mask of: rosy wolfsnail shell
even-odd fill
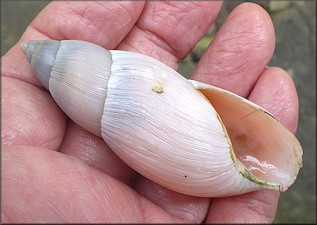
[[[285,191],[293,184],[302,165],[302,148],[295,136],[269,113],[259,106],[239,96],[222,89],[210,85],[187,79],[164,64],[148,56],[136,53],[116,50],[107,50],[97,45],[88,42],[71,40],[59,41],[31,41],[22,43],[22,49],[41,83],[48,89],[56,102],[71,119],[82,127],[96,135],[101,136],[108,145],[125,163],[144,176],[168,188],[184,194],[205,197],[218,197],[236,195],[264,188]]]

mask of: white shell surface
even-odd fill
[[[82,41],[61,41],[60,47],[56,55],[56,57],[49,82],[49,90],[54,99],[69,117],[76,123],[85,129],[101,137],[100,130],[100,122],[103,111],[104,103],[106,96],[106,89],[108,80],[110,75],[111,57],[110,52],[97,45],[95,45]]]
[[[261,188],[258,184],[251,182],[240,174],[235,167],[230,154],[230,141],[214,109],[201,93],[195,90],[193,86],[177,72],[158,61],[140,54],[128,52],[111,51],[113,64],[111,70],[111,76],[108,82],[107,93],[101,125],[102,136],[111,149],[124,161],[139,173],[160,184],[181,193],[198,196],[225,196],[245,192],[255,188]]]

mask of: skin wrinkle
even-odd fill
[[[191,213],[189,210],[185,210],[185,208],[181,208],[177,210],[174,209],[176,208],[170,208],[170,210],[168,207],[164,208],[170,212],[174,212],[173,214],[176,216],[180,219],[183,219],[187,222],[185,223],[192,223],[192,221],[200,221],[200,219],[196,218],[198,217],[193,214],[195,213]],[[182,218],[178,215],[180,215],[184,218]],[[201,222],[196,222],[199,223]],[[175,212],[176,210],[176,214]]]
[[[96,165],[92,162],[94,162],[93,158],[94,160],[96,152],[94,149],[89,149],[85,148],[85,150],[80,152],[81,153],[77,156],[84,161],[90,163],[88,164],[96,168],[101,170],[102,169],[104,168],[99,168],[99,164],[96,164]],[[108,160],[111,161],[111,159]],[[109,167],[111,168],[110,165]]]
[[[103,31],[99,28],[103,26],[98,26],[98,21],[99,23],[103,24],[107,21],[101,20],[102,17],[97,19],[100,19],[101,21],[100,22],[95,18],[93,14],[86,13],[86,11],[90,12],[95,10],[89,8],[89,7],[85,7],[84,6],[83,11],[76,12],[78,8],[72,8],[72,11],[77,14],[78,14],[79,18],[84,18],[89,21],[87,23],[87,28],[91,24],[93,28],[97,30],[97,35],[96,32],[92,33],[92,37],[101,37],[102,32]],[[103,9],[102,8],[107,10],[107,13],[103,13],[115,16],[117,11],[121,12],[119,13],[122,15],[129,15],[128,19],[121,24],[117,22],[117,29],[122,29],[125,25],[129,24],[132,19],[133,15],[128,11],[126,7],[117,7],[120,9],[115,10],[111,8],[107,7],[107,5],[102,4],[99,2],[95,2],[101,7],[97,10]],[[85,32],[87,31],[80,26],[78,27],[81,27],[80,32],[79,34],[74,36],[75,37],[79,36],[80,38],[80,33]],[[119,10],[123,10],[123,12],[122,12]],[[98,39],[96,41],[98,44]],[[89,4],[90,7],[92,4]]]
[[[133,15],[128,11],[126,9],[126,11],[129,15],[129,19],[127,20],[123,23],[119,25],[118,29],[122,29],[127,26],[128,28],[130,23],[131,25]]]
[[[52,124],[50,124],[46,116],[43,111],[39,111],[40,115],[40,119],[38,119],[44,123],[37,132],[40,137],[43,133],[46,134],[47,134],[45,140],[41,143],[39,147],[43,147],[50,148],[50,146],[55,146],[54,142],[55,143],[61,143],[60,138],[60,136],[63,136],[64,138],[65,132],[61,135],[58,133],[54,132],[54,127],[53,129]],[[58,144],[56,149],[52,149],[50,150],[55,150],[59,149],[60,145],[61,144]],[[34,108],[36,105],[37,100],[35,103],[34,101]],[[49,135],[51,134],[56,134],[54,135]]]
[[[142,42],[140,41],[128,41],[120,43],[120,49],[123,50],[129,49],[129,51],[135,52],[139,52],[138,50],[142,44]],[[134,43],[134,45],[133,45],[130,43]]]
[[[129,7],[129,4],[133,5],[132,4],[132,3],[121,2],[120,5],[121,6],[117,8],[121,9],[116,11],[120,11],[117,13],[113,12],[115,17],[119,12],[122,15],[129,15],[128,19],[124,20],[124,22],[122,23],[117,23],[117,26],[116,26],[118,30],[123,29],[124,29],[125,25],[128,28],[131,23],[133,17],[133,13],[136,11],[130,12],[128,9],[132,7]],[[114,10],[110,9],[108,9],[112,12]],[[139,12],[138,19],[141,14]],[[130,30],[133,28],[131,27],[128,29]],[[106,7],[104,4],[103,7]],[[120,41],[124,38],[122,36],[122,39]],[[100,5],[99,1],[98,4]]]
[[[268,217],[270,216],[265,216],[268,214],[265,212],[273,211],[271,212],[276,211],[276,206],[272,206],[274,207],[274,210],[270,209],[272,210],[268,209],[271,205],[270,206],[270,201],[267,201],[266,195],[270,195],[272,191],[268,191],[266,190],[264,195],[259,199],[260,198],[251,198],[249,202],[246,205],[250,211],[254,212],[254,213],[258,214],[259,217],[263,217],[264,220],[268,221],[272,221],[272,218]],[[274,218],[275,215],[273,215],[273,219]]]
[[[174,55],[170,52],[173,51],[174,51],[171,46],[167,44],[166,46],[164,45],[162,45],[162,43],[166,43],[166,41],[162,39],[162,38],[151,31],[147,30],[142,30],[146,35],[143,36],[150,42],[152,47],[151,50],[148,55],[154,57],[152,56],[156,56],[158,59],[162,59],[163,58],[163,54],[159,53],[163,50],[168,54],[166,55]],[[173,62],[170,62],[169,60],[169,64],[173,65],[177,64],[177,60],[176,62],[173,58]]]
[[[255,36],[256,37],[253,41],[255,42],[256,41],[259,43],[263,43],[265,40],[267,36],[273,36],[274,38],[274,27],[267,24],[267,21],[263,20],[261,16],[258,15],[260,14],[256,14],[255,16],[258,23],[253,24],[255,28],[256,29],[249,29],[252,30],[256,30],[258,31]],[[273,49],[275,46],[276,45],[273,45]],[[265,50],[265,47],[264,49],[261,50]]]
[[[155,18],[156,20],[161,19],[161,20],[162,21],[157,24],[161,25],[165,22],[170,22],[166,19],[172,15],[173,15],[174,9],[177,7],[173,6],[173,10],[172,8],[169,8],[167,9],[162,6],[162,3],[157,3],[159,4],[153,3],[152,6],[152,12],[151,17]],[[182,13],[182,11],[178,11],[178,13]],[[163,3],[166,4],[166,2]]]
[[[77,143],[76,140],[74,140],[76,144],[75,145],[74,147],[78,146],[78,148],[84,146],[84,150],[80,152],[79,157],[84,161],[88,161],[88,162],[93,158],[94,158],[95,153],[94,148],[97,145],[93,146],[94,145],[89,145],[89,142],[88,144],[85,138],[85,140],[79,139]],[[91,140],[90,142],[92,142]]]
[[[93,34],[97,34],[95,35],[98,36],[102,33],[98,27],[96,27],[94,23],[85,12],[89,12],[89,6],[92,3],[88,2],[86,3],[86,7],[79,8],[80,4],[77,4],[75,8],[73,5],[68,3],[63,5],[61,12],[65,11],[65,13],[60,13],[55,16],[53,21],[57,21],[55,23],[55,27],[59,28],[59,24],[63,23],[67,24],[68,21],[69,23],[68,27],[71,29],[73,34],[67,38],[66,39],[73,39],[80,36],[82,34],[88,30],[93,30],[93,32],[86,32],[90,34],[90,37],[93,37]],[[71,20],[65,19],[64,20],[66,14],[66,16],[72,15],[72,19]],[[62,30],[58,30],[60,34],[64,34]],[[65,35],[63,35],[63,39],[65,39]],[[61,10],[61,7],[57,8]],[[76,28],[78,27],[79,29]],[[87,35],[82,35],[85,36]]]
[[[4,136],[2,131],[2,144],[5,144],[10,145],[14,144],[17,137],[21,136],[22,133],[17,129],[15,129],[11,127],[6,127],[6,126],[1,128],[4,128],[2,129],[7,131],[5,132]]]
[[[60,141],[60,135],[53,136],[48,134],[48,136],[51,136],[45,140],[39,147],[44,147],[48,149],[55,150],[53,151],[58,151],[58,150],[60,147],[61,142]],[[56,144],[54,143],[59,143],[59,144],[56,149],[51,149],[50,146],[55,146]],[[64,132],[62,136],[66,135],[65,134]],[[50,133],[50,132],[44,132],[46,133]],[[53,131],[53,129],[49,129],[51,130]],[[52,133],[54,132],[51,132],[51,134]]]
[[[59,25],[60,23],[64,23],[65,25],[69,22],[71,21],[67,20],[65,21],[60,19],[66,14],[67,15],[68,13],[65,7],[55,7],[57,8],[55,16],[54,14],[47,13],[48,20],[55,26],[53,26],[56,30],[57,28],[57,35],[55,36],[50,35],[51,33],[44,32],[46,31],[44,30],[48,28],[47,27],[43,25],[40,25],[41,21],[39,20],[35,20],[28,26],[31,28],[34,30],[35,30],[40,34],[46,34],[46,37],[49,39],[61,40],[67,38],[63,35],[63,31],[62,31],[60,26]],[[44,10],[40,12],[39,16],[40,15],[46,11],[44,7]],[[29,33],[33,33],[32,31]]]
[[[205,215],[205,216],[196,215],[200,213],[196,211],[198,210],[192,210],[192,207],[181,207],[177,209],[173,208],[171,208],[171,211],[174,211],[174,215],[181,219],[185,219],[187,223],[201,223],[204,219],[207,213],[207,209]],[[192,205],[194,204],[189,204]],[[180,217],[181,216],[183,217]]]
[[[109,218],[110,220],[115,221],[125,221],[129,223],[130,222],[140,222],[139,213],[135,218],[135,216],[138,211],[138,207],[135,205],[136,199],[138,203],[140,198],[135,198],[133,194],[133,192],[129,191],[127,197],[126,195],[125,201],[121,201],[121,195],[117,195],[112,192],[116,190],[111,191],[111,196],[109,195],[109,191],[106,191],[105,187],[106,187],[105,185],[100,183],[99,180],[96,180],[97,184],[98,183],[102,185],[98,185],[102,190],[104,194],[100,196],[109,196],[106,198],[107,197],[102,198],[107,202],[109,202],[109,205],[118,204],[120,208],[125,209],[128,205],[125,203],[129,202],[133,202],[128,208],[130,213],[132,209],[133,214],[129,213],[128,214],[124,213],[118,214],[118,217],[114,218]],[[140,206],[142,208],[141,212],[144,208],[142,204],[140,204]],[[111,202],[108,201],[108,199],[111,199]],[[142,213],[142,218],[143,216],[144,218],[143,213]],[[110,186],[106,186],[109,188],[110,188]],[[133,217],[130,216],[134,215],[133,216]]]
[[[6,209],[2,209],[1,212],[1,219],[2,221],[6,221],[8,223],[14,223],[14,220],[6,213]]]
[[[263,208],[264,203],[256,200],[253,201],[256,202],[258,205],[253,204],[255,205],[249,207],[250,211],[254,211],[253,212],[258,214],[258,216],[263,218],[264,221],[268,221],[272,222],[272,218],[271,218],[267,216],[266,217],[266,213],[264,209]],[[263,205],[262,206],[262,207],[260,210],[259,205]]]
[[[139,213],[140,211],[139,216],[141,220],[140,223],[145,223],[152,220],[150,219],[152,218],[148,218],[144,215],[146,214],[144,213],[146,209],[142,203],[143,198],[141,196],[139,199],[138,197],[136,202],[141,210],[139,210]]]
[[[17,165],[14,171],[10,170],[3,169],[2,174],[3,177],[10,177],[11,179],[11,181],[18,182],[18,184],[24,185],[23,184],[23,183],[27,184],[31,179],[30,180],[30,175],[27,174],[29,173],[24,173],[24,176],[20,176],[20,177],[15,175],[18,173],[25,172],[26,170],[25,166],[22,167],[23,163],[24,162],[19,163],[19,162],[15,165]],[[17,210],[18,208],[15,208],[15,216],[20,215],[24,218],[23,213],[19,212],[22,210]],[[10,163],[10,158],[7,158],[7,157],[6,153],[4,156],[2,153],[2,155],[5,160],[1,161],[4,162]],[[12,192],[16,192],[15,187],[19,187],[18,186],[17,184],[13,189],[9,190]],[[29,188],[25,188],[24,190],[23,188],[23,193],[31,189]],[[21,196],[21,194],[17,193],[16,197]],[[19,209],[20,208],[24,205],[19,204]],[[2,196],[3,194],[3,190],[7,190],[6,189],[2,189]],[[28,202],[32,204],[32,201],[30,201]],[[21,178],[19,179],[17,179],[17,177]],[[30,186],[25,185],[28,187]],[[12,203],[14,202],[13,200]]]
[[[264,205],[261,198],[261,201],[257,199],[252,199],[248,202],[247,206],[249,210],[254,212],[255,213],[259,215],[263,215],[263,205]]]
[[[78,30],[79,31],[78,32],[73,34],[69,39],[80,39],[81,36],[86,33],[86,30],[94,30],[94,32],[91,32],[89,38],[90,39],[94,39],[91,37],[96,37],[101,36],[102,32],[99,27],[95,25],[95,23],[94,18],[90,18],[90,17],[91,16],[84,13],[82,14],[86,16],[83,16],[80,14],[75,10],[71,11],[78,15],[78,19],[79,18],[76,24],[74,26],[73,24],[74,30]],[[78,26],[78,29],[77,28]]]
[[[164,50],[163,51],[159,48],[158,44],[153,44],[153,37],[150,39],[149,31],[143,32],[143,30],[136,25],[135,25],[133,30],[131,31],[129,35],[118,47],[118,49],[132,51],[148,55],[159,60],[169,66],[173,68],[177,67],[177,64],[175,63],[175,59],[171,53]],[[147,40],[148,44],[145,49],[145,47],[143,43]],[[134,33],[138,33],[138,36],[134,35]],[[156,41],[159,42],[158,38]]]
[[[72,162],[72,163],[74,166],[74,167],[78,173],[83,179],[83,180],[86,185],[85,185],[96,201],[95,202],[99,203],[99,204],[105,213],[107,210],[102,202],[98,196],[99,195],[95,193],[95,189],[90,187],[90,181],[88,181],[88,177],[83,173],[79,166],[77,161],[73,159]],[[95,179],[92,174],[90,177],[98,183],[98,179],[99,178]],[[108,196],[108,194],[107,192],[103,192],[107,195],[104,196]],[[102,198],[107,201],[107,199],[106,197]],[[100,187],[103,189],[102,184]],[[86,217],[82,218],[85,219],[85,218]]]
[[[245,41],[249,38],[247,34],[243,34],[242,36],[241,33],[239,37],[229,37],[225,39],[218,42],[216,51],[218,55],[218,61],[217,63],[226,65],[221,68],[226,68],[226,71],[239,71],[240,66],[246,65],[249,67],[253,67],[252,62],[255,61],[254,58],[255,55],[259,55],[255,52],[260,52],[265,53],[266,45],[262,43],[261,43],[260,47],[258,43],[259,42],[248,43]],[[233,64],[234,68],[232,68],[226,64],[231,61],[230,60],[234,55],[238,55],[235,57],[243,57],[246,59],[242,62],[241,60],[240,64]],[[235,43],[235,44],[228,46],[225,42]],[[250,60],[250,63],[246,63],[246,61],[249,62]]]
[[[156,210],[159,212],[158,216],[152,216],[154,215],[150,213],[149,206],[150,206],[152,202],[146,198],[141,196],[140,197],[140,203],[142,208],[141,209],[143,216],[145,220],[143,223],[160,223],[168,221],[170,221],[170,223],[183,223],[187,221],[183,219],[179,219],[178,217],[172,217],[174,216],[169,213],[168,216],[168,220],[166,220],[166,221],[161,219],[160,214],[163,212],[165,212],[165,210],[158,206],[156,206]]]
[[[93,195],[99,204],[105,213],[106,211],[107,213],[107,210],[104,205],[99,199],[98,195],[95,193],[93,189],[89,188],[89,183],[87,182],[87,178],[84,176],[86,183],[91,192],[92,194],[93,192]],[[106,194],[103,196],[107,196],[108,194],[109,193],[105,191],[102,185],[98,185],[101,187],[102,193]],[[97,184],[99,184],[101,183],[97,180],[96,179]],[[102,198],[106,201],[107,201],[107,198]]]
[[[83,161],[90,161],[92,157],[93,158],[95,157],[91,155],[95,155],[94,146],[88,146],[88,148],[85,147],[85,149],[80,156],[82,156],[79,158],[87,159]]]
[[[58,118],[54,117],[47,117],[48,110],[38,110],[37,113],[32,113],[33,109],[42,108],[42,104],[47,100],[48,95],[40,95],[43,91],[34,92],[33,96],[26,93],[33,87],[13,78],[7,78],[4,83],[12,85],[7,89],[3,98],[6,105],[10,105],[10,107],[3,107],[4,114],[9,116],[9,120],[4,123],[2,137],[3,142],[7,144],[32,144],[38,146],[46,147],[52,149],[58,149],[58,147],[52,147],[57,145],[61,136],[59,132],[54,132],[57,130],[62,130],[62,127],[57,126],[54,122]],[[28,137],[31,133],[34,137],[34,141]],[[33,124],[38,124],[41,126],[34,127]],[[56,107],[58,109],[56,104],[52,102]],[[48,120],[52,120],[50,124]],[[11,121],[11,125],[7,124]]]
[[[30,130],[28,126],[25,126],[25,124],[20,124],[21,125],[15,128],[13,127],[9,127],[9,130],[12,135],[13,131],[15,134],[10,136],[15,138],[15,140],[18,136],[20,140],[20,142],[24,143],[25,141],[23,137],[27,136],[27,134],[31,132],[31,133],[35,134],[36,137],[37,135],[37,133]],[[22,108],[20,108],[21,113],[26,112],[23,114],[27,115],[28,111]],[[26,122],[32,124],[33,119],[31,118],[30,117],[28,121],[24,120]],[[11,145],[12,144],[15,142],[11,141]],[[40,143],[41,146],[44,143]],[[18,124],[20,123],[16,123]],[[22,137],[22,141],[21,139]],[[12,138],[11,140],[13,140]],[[26,143],[28,143],[27,141]]]
[[[145,209],[143,205],[142,204],[140,205],[135,204],[135,202],[141,203],[140,199],[142,199],[142,197],[140,196],[136,198],[133,194],[133,193],[134,192],[129,190],[129,202],[133,203],[129,205],[129,211],[132,211],[133,213],[133,220],[129,220],[132,222],[140,222],[145,223],[145,219],[144,212]],[[120,201],[122,206],[123,206],[127,206],[125,201]],[[124,216],[125,216],[125,214],[121,214]],[[125,219],[125,217],[122,218]],[[122,207],[124,208],[126,207]],[[140,209],[142,210],[139,210]]]
[[[198,198],[194,198],[186,195],[184,199],[181,199],[183,195],[167,189],[162,187],[162,186],[154,183],[147,179],[143,180],[143,179],[140,175],[136,180],[134,188],[137,191],[143,193],[142,189],[143,190],[147,190],[144,196],[172,215],[178,218],[182,218],[184,220],[188,223],[197,223],[202,221],[205,217],[208,211],[209,203],[210,199]],[[186,211],[193,215],[186,214],[181,213]],[[196,214],[196,217],[191,216]],[[196,203],[199,201],[199,204]]]
[[[77,175],[75,178],[74,176],[69,179],[61,181],[59,181],[59,179],[48,180],[47,178],[42,178],[39,176],[36,177],[37,182],[42,179],[48,181],[53,184],[48,191],[50,198],[44,198],[45,202],[46,202],[53,207],[49,207],[49,209],[53,209],[53,212],[57,215],[59,215],[58,218],[62,219],[63,222],[68,222],[67,216],[64,212],[63,209],[60,209],[56,206],[64,206],[65,208],[65,202],[61,202],[61,204],[59,204],[59,202],[54,201],[59,199],[58,198],[58,194],[59,195],[61,190],[59,188],[60,184],[62,186],[66,184],[70,184],[71,187],[71,183],[82,178],[82,176],[78,176],[77,173],[78,175],[77,170],[75,170],[71,169],[71,170],[64,171],[63,173],[53,174],[57,177],[63,177],[63,175],[73,174]],[[67,192],[68,195],[70,195],[70,198],[65,198],[64,201],[67,201],[66,205],[67,209],[72,207],[72,203],[71,202],[73,198],[74,189],[69,189]],[[43,222],[47,221],[47,217],[43,221]],[[41,208],[42,204],[38,207],[36,208]],[[48,200],[50,199],[54,200],[53,201]],[[60,220],[56,220],[59,221],[60,223]],[[55,191],[50,191],[53,190]],[[43,204],[46,205],[48,204]]]
[[[206,59],[205,59],[202,67],[201,67],[203,70],[199,72],[201,73],[205,76],[209,78],[212,71],[214,70],[223,71],[224,69],[224,68],[221,62],[222,61],[220,58],[220,52],[218,49],[220,45],[220,43],[219,42],[215,42],[217,43],[213,44],[215,47],[215,51],[211,50],[210,54],[203,54],[206,55]],[[215,60],[216,59],[214,63],[210,58],[211,55],[214,55]],[[211,67],[212,69],[209,68]],[[216,71],[215,73],[217,73]],[[211,81],[210,83],[212,83]]]
[[[91,135],[86,133],[82,128],[78,127],[82,131],[80,136],[76,136],[74,135],[72,136],[74,140],[75,143],[82,144],[85,146],[87,146],[92,149],[96,147],[96,143],[95,140],[93,140],[89,138]],[[84,152],[86,152],[85,150]]]
[[[153,46],[158,47],[166,52],[170,54],[175,55],[175,54],[177,50],[175,49],[174,49],[173,45],[170,45],[169,42],[164,39],[165,38],[155,32],[152,31],[143,27],[138,23],[136,26],[138,28],[142,31],[144,35],[150,42]],[[151,55],[152,57],[154,56],[152,55]],[[158,50],[157,52],[159,52]]]
[[[190,50],[194,47],[195,41],[184,41],[181,44],[180,40],[185,40],[182,38],[177,36],[173,36],[167,35],[171,32],[175,31],[175,29],[179,30],[187,30],[188,32],[192,30],[197,26],[193,19],[197,14],[204,7],[203,3],[199,3],[199,9],[195,9],[188,7],[188,2],[184,3],[184,7],[181,8],[178,1],[176,8],[170,1],[168,4],[161,2],[151,2],[146,6],[145,11],[149,9],[153,11],[146,16],[141,17],[138,23],[139,27],[145,30],[149,30],[147,27],[151,29],[153,33],[160,34],[160,37],[169,45],[169,49],[161,46],[160,47],[169,51],[178,58],[177,61],[185,57]],[[186,38],[190,40],[197,37],[197,32],[191,32],[193,37]],[[160,31],[159,33],[158,28],[164,25],[166,28],[166,32]],[[189,12],[191,16],[190,21],[190,26],[187,25],[188,17]],[[167,9],[166,5],[172,5],[173,9]],[[203,27],[205,31],[210,27],[201,26],[200,31]],[[180,35],[184,36],[184,33],[174,32]],[[170,16],[173,12],[177,16],[172,17]],[[215,18],[208,16],[209,20],[213,20]],[[154,20],[150,25],[148,22],[149,20]],[[190,49],[185,48],[191,45]],[[187,29],[182,29],[185,25]],[[175,24],[178,26],[175,28]],[[182,45],[182,47],[178,46]]]
[[[179,13],[180,12],[184,12],[187,13],[191,11],[192,10],[196,10],[196,7],[199,6],[200,8],[200,5],[199,4],[195,4],[195,2],[190,2],[178,1],[175,5],[175,2],[171,1],[172,2],[167,1],[163,3],[166,4],[164,5],[171,6],[173,9],[177,9]],[[174,11],[176,10],[172,10],[170,11]]]
[[[231,220],[231,223],[258,223],[269,222],[265,220],[264,219],[261,214],[258,214],[258,211],[249,206],[249,202],[245,203],[245,201],[241,201],[239,197],[237,198],[233,197],[233,198],[229,197],[228,198],[223,200],[219,203],[213,203],[212,207],[215,208],[219,207],[224,208],[228,209],[227,210],[219,215],[214,215],[215,218],[216,216],[216,221],[212,221],[217,223],[222,222],[226,223]],[[229,202],[230,202],[232,201],[234,205],[236,205],[236,207],[226,207],[227,206],[229,206]],[[237,217],[237,215],[235,211],[236,208],[239,207],[239,216],[241,217]],[[213,213],[211,208],[211,210],[211,216]],[[256,220],[253,218],[257,218]],[[251,211],[252,213],[249,212]]]
[[[200,19],[201,18],[197,16],[197,20],[194,16],[196,15],[200,15],[201,13],[202,12],[200,3],[192,2],[177,2],[177,4],[172,3],[174,2],[167,2],[169,1],[165,2],[166,5],[170,5],[175,8],[178,9],[178,16],[180,16],[179,20],[178,18],[178,23],[180,23],[186,16],[189,12],[192,16],[193,15],[191,19],[193,24],[199,24],[198,22]],[[183,30],[186,32],[181,35],[187,36],[194,34],[197,32],[200,33],[205,33],[205,31],[204,31],[198,26],[193,25],[191,28],[193,29],[185,29]],[[195,46],[188,44],[187,42],[188,46],[185,46],[189,49],[191,49]],[[181,57],[177,57],[181,59],[185,57],[185,56]]]
[[[201,222],[205,217],[208,210],[205,210],[205,212],[203,216],[199,215],[200,213],[201,208],[200,207],[196,207],[198,206],[192,202],[184,202],[181,207],[175,208],[177,207],[171,207],[169,211],[172,211],[174,215],[179,216],[177,217],[185,219],[188,223],[193,223],[191,222],[197,223],[201,223]],[[168,206],[167,208],[165,203],[165,207],[163,208],[168,209]],[[177,198],[174,200],[177,201]],[[178,206],[180,206],[179,204]]]
[[[40,208],[44,205],[53,213],[53,218],[58,218],[58,220],[55,220],[59,222],[66,223],[68,222],[67,217],[68,216],[64,214],[62,209],[59,209],[58,204],[54,203],[53,199],[57,199],[53,197],[54,198],[48,199],[44,198],[44,204],[39,205],[40,204],[36,204],[36,202],[32,202],[31,204],[34,204],[36,207],[33,208]],[[46,219],[46,218],[41,222],[45,223]],[[34,212],[35,216],[37,213],[38,212]],[[31,221],[28,222],[32,222],[32,219]]]
[[[22,187],[22,185],[27,183],[26,180],[28,180],[27,177],[28,173],[27,173],[23,171],[18,171],[21,173],[23,173],[23,175],[26,175],[21,178],[19,180],[15,174],[17,172],[13,171],[7,171],[3,169],[2,172],[2,177],[10,177],[12,181],[13,181],[19,185],[21,185]],[[15,192],[15,189],[9,189],[11,190],[6,190],[10,192]],[[26,185],[27,187],[23,190],[29,190],[30,188],[30,187]],[[3,160],[1,161],[3,162],[8,161],[9,163],[9,161],[5,159]],[[16,170],[18,170],[17,167]]]
[[[129,4],[135,5],[137,10],[132,10],[131,6],[129,9],[122,7],[128,4],[124,4],[120,7],[114,3],[108,8],[109,3],[104,5],[100,2],[80,2],[76,4],[69,2],[62,3],[58,2],[54,2],[52,7],[47,7],[47,10],[42,11],[39,16],[40,18],[44,13],[46,18],[53,15],[49,22],[51,30],[51,33],[55,33],[55,36],[50,38],[59,40],[62,39],[79,39],[95,43],[107,48],[114,48],[124,37],[123,33],[121,28],[125,29],[127,33],[133,27],[130,27],[131,23],[138,18],[139,14],[140,6],[144,4],[143,2],[134,2]],[[116,16],[120,14],[123,15],[119,20],[114,21],[111,26],[115,25],[121,29],[111,29],[112,37],[117,35],[116,39],[111,38],[111,36],[104,34],[109,34],[109,30],[106,25],[109,24],[109,19],[112,14]],[[41,21],[36,19],[32,25],[38,27],[36,28],[44,32],[42,28],[47,30],[46,20]],[[107,9],[108,13],[104,14],[103,9]],[[126,24],[130,26],[122,27],[122,24]],[[95,14],[90,14],[91,10],[95,12]],[[130,15],[134,15],[133,19]],[[130,25],[127,21],[126,20],[130,21]],[[109,37],[108,40],[104,38]]]

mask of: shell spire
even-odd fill
[[[93,45],[87,42],[74,40],[74,41],[67,40],[63,41],[47,40],[42,41],[31,41],[22,43],[22,49],[39,80],[50,92],[56,102],[73,121],[85,129],[96,135],[101,136],[100,129],[100,122],[103,111],[103,107],[106,95],[107,83],[110,75],[111,57],[110,52],[97,45]]]

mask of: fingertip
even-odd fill
[[[91,1],[78,1],[80,2],[68,1],[63,2],[53,1],[39,13],[29,26],[33,28],[31,32],[35,30],[41,34],[45,35],[51,39],[58,40],[82,40],[94,43],[108,49],[113,49],[121,42],[130,31],[135,24],[142,12],[145,2],[141,1],[99,1],[95,2]]]
[[[276,67],[269,67],[263,71],[256,83],[248,99],[261,106],[267,110],[271,113],[283,123],[291,132],[295,133],[297,128],[298,121],[299,107],[299,102],[297,93],[295,85],[293,80],[288,73],[284,70],[280,68]]]
[[[205,222],[206,223],[224,223],[228,224],[233,223],[254,223],[258,224],[267,223],[272,223],[275,217],[277,207],[279,198],[279,192],[270,190],[260,190],[240,195],[223,198],[217,198],[212,200]]]
[[[212,84],[218,87],[228,90],[244,97],[248,96],[258,77],[272,57],[275,47],[275,37],[274,28],[270,17],[266,11],[260,6],[254,3],[244,3],[237,6],[230,14],[218,32],[215,38],[201,58],[191,79],[193,79]]]
[[[144,177],[140,176],[136,176],[135,181],[133,185],[133,189],[141,195],[160,207],[170,214],[190,223],[195,223],[193,224],[201,223],[205,218],[209,208],[210,198],[204,198],[187,195],[182,194],[169,189],[162,186]]]
[[[150,56],[159,60],[169,66],[175,69],[178,67],[179,61],[187,56],[192,49],[208,30],[215,20],[220,10],[222,3],[221,1],[199,1],[195,2],[189,1],[148,1],[135,27],[131,31],[119,46],[118,49],[138,52]]]

